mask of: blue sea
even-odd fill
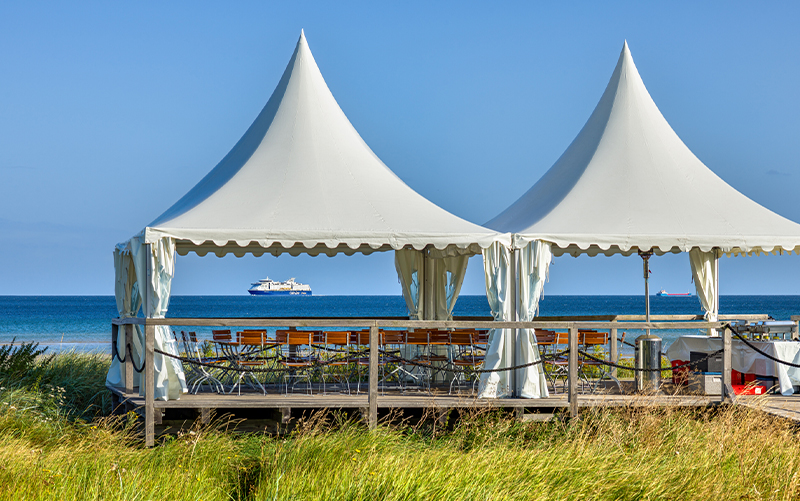
[[[89,351],[110,351],[111,319],[117,315],[114,296],[0,296],[0,343],[8,343],[15,339],[19,341],[36,341],[54,351],[73,349]],[[407,316],[405,302],[401,296],[327,296],[293,297],[236,296],[175,296],[171,298],[167,317],[269,317],[273,316],[358,317]],[[644,314],[644,296],[545,296],[540,302],[540,316],[570,315]],[[788,320],[791,315],[800,313],[800,296],[721,296],[720,301],[721,314],[767,313],[777,320]],[[697,297],[663,297],[651,296],[651,314],[703,314]],[[490,316],[490,310],[485,296],[460,296],[454,312],[456,316]],[[698,332],[685,331],[659,331],[666,347],[679,335]],[[632,340],[638,333],[631,330],[625,338]],[[203,329],[196,329],[201,337],[205,334]]]

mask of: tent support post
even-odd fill
[[[378,392],[378,358],[379,330],[377,325],[371,325],[369,335],[369,374],[368,383],[369,387],[368,392],[368,430],[374,430],[377,426],[377,420],[378,408],[377,402]]]
[[[643,270],[645,289],[645,310],[646,322],[650,323],[650,306],[649,283],[649,259],[652,255],[652,251],[643,252],[639,250],[639,254],[643,261]],[[649,327],[646,331],[646,335],[650,336],[650,330]]]
[[[570,326],[568,341],[569,348],[568,359],[568,398],[570,418],[578,418],[578,396],[577,391],[578,369],[578,329],[574,324]]]
[[[731,329],[726,327],[723,331],[723,368],[722,377],[721,400],[722,403],[732,403],[735,396],[732,387],[732,375],[731,371],[732,367],[732,348]]]
[[[510,321],[518,321],[517,309],[517,252],[513,249],[510,250],[509,281],[510,285],[509,292],[509,301],[511,305]],[[517,355],[518,333],[520,332],[515,328],[509,330],[510,334],[506,348],[506,359],[511,367],[518,364]],[[517,369],[509,371],[508,382],[511,396],[518,397],[520,393],[517,383]]]
[[[123,349],[125,353],[124,357],[126,358],[125,369],[125,378],[124,385],[126,393],[133,393],[133,380],[134,376],[132,352],[133,334],[134,325],[129,324],[124,326],[125,332],[125,345]],[[128,347],[132,347],[129,350]]]
[[[155,325],[145,325],[145,379],[144,383],[145,387],[145,443],[146,447],[150,447],[154,446],[154,431],[155,419],[154,396],[154,343]]]
[[[143,307],[145,315],[145,329],[144,368],[145,375],[144,380],[145,412],[145,443],[146,447],[152,447],[154,444],[154,427],[155,423],[154,406],[154,346],[155,326],[147,323],[147,319],[151,318],[150,303],[150,288],[152,283],[153,261],[151,244],[145,244],[146,262],[146,276],[147,282],[143,288]]]
[[[609,341],[610,343],[610,358],[613,363],[618,363],[618,347],[617,328],[611,328],[610,331]],[[613,378],[617,378],[617,367],[610,367],[610,374]],[[615,323],[617,322],[616,317],[611,321]]]

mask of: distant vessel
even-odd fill
[[[309,296],[313,294],[309,285],[296,282],[294,277],[284,282],[276,281],[266,278],[252,284],[251,288],[247,291],[252,295],[296,295]]]
[[[656,292],[656,296],[692,296],[695,294],[689,293],[691,292],[683,293],[668,293],[666,290],[662,289],[657,293]]]

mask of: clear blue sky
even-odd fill
[[[112,246],[138,232],[200,180],[232,147],[266,103],[292,53],[302,27],[332,93],[358,131],[381,159],[415,190],[452,212],[479,224],[489,220],[526,191],[562,153],[586,121],[607,84],[625,38],[650,94],[678,134],[703,162],[738,190],[786,217],[800,222],[800,151],[800,2],[571,2],[566,4],[430,2],[1,2],[0,7],[0,294],[113,294]],[[242,294],[255,279],[296,277],[322,294],[399,294],[391,252],[364,257],[178,257],[174,294]],[[640,294],[642,289],[640,258],[561,258],[555,260],[545,294]],[[722,259],[722,294],[800,294],[800,256]],[[652,259],[652,287],[681,292],[691,288],[687,256],[677,255]],[[483,294],[481,259],[472,259],[463,293]]]

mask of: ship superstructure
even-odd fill
[[[296,282],[294,277],[284,282],[275,281],[267,277],[253,284],[248,291],[251,295],[296,295],[309,296],[313,294],[309,285]]]

